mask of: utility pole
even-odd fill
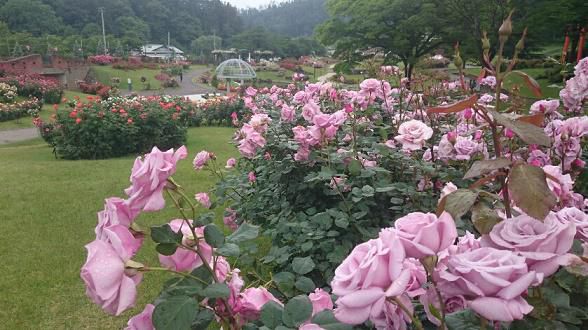
[[[167,42],[168,40],[167,44],[169,50],[170,44],[170,33],[168,30],[168,39]]]
[[[105,32],[104,15],[104,7],[100,7],[99,10],[101,14],[102,28],[103,39],[104,47],[104,53],[106,56],[107,52],[107,48]]]

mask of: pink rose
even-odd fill
[[[576,226],[576,231],[575,238],[576,238],[584,242],[588,243],[588,214],[575,207],[569,207],[559,210],[556,214],[557,218],[561,221],[565,223],[572,223]]]
[[[103,230],[103,236],[100,240],[110,244],[113,248],[123,260],[129,260],[134,256],[141,246],[143,241],[143,237],[142,234],[137,234],[137,237],[126,227],[122,225],[113,225],[108,227]]]
[[[443,212],[439,218],[434,214],[415,212],[407,215],[395,221],[394,227],[405,249],[407,256],[418,259],[428,256],[435,255],[441,251],[447,249],[454,242],[457,237],[457,230],[453,219],[449,213]]]
[[[256,177],[255,172],[251,171],[248,174],[248,179],[250,183],[252,183],[256,182]]]
[[[155,329],[152,323],[152,316],[155,306],[151,304],[147,304],[144,310],[139,314],[133,317],[128,321],[127,326],[124,330],[153,330]]]
[[[178,247],[175,253],[170,256],[159,255],[159,260],[162,265],[163,266],[175,271],[190,271],[203,265],[203,263],[199,256],[193,251]],[[169,225],[174,232],[180,232],[184,235],[183,240],[188,244],[195,244],[196,238],[194,238],[190,229],[183,219],[175,219],[170,222]],[[204,227],[198,227],[194,230],[198,238],[198,242],[199,248],[203,255],[207,260],[210,263],[212,256],[212,248],[203,240],[204,234]]]
[[[105,200],[104,209],[98,213],[98,223],[95,230],[97,240],[103,238],[103,230],[108,227],[114,225],[122,225],[129,228],[139,212],[130,208],[128,204],[125,200],[116,197],[112,197]]]
[[[505,220],[495,225],[490,233],[481,237],[481,246],[488,246],[500,249],[512,251],[526,258],[526,262],[530,270],[540,273],[547,277],[556,272],[560,265],[564,263],[565,255],[571,249],[576,231],[575,225],[571,223],[564,223],[560,221],[552,214],[542,222],[525,215],[520,216]]]
[[[460,160],[469,160],[481,149],[479,144],[474,141],[472,137],[466,137],[458,136],[454,145],[453,146],[456,153],[455,159]]]
[[[425,144],[425,141],[431,138],[433,134],[433,130],[421,121],[415,120],[411,120],[401,124],[398,131],[399,135],[394,138],[396,141],[400,142],[405,150],[419,150],[423,148]]]
[[[217,259],[215,267],[215,274],[220,282],[224,282],[226,279],[230,271],[230,266],[228,262],[224,257],[220,256]]]
[[[194,159],[193,164],[193,165],[196,170],[200,170],[204,168],[204,167],[210,159],[210,154],[208,151],[202,150],[204,151],[199,152]]]
[[[300,326],[299,329],[300,330],[324,330],[324,329],[317,325],[312,323],[308,323],[310,324],[305,324]]]
[[[123,259],[119,253],[109,244],[103,241],[96,240],[84,246],[88,252],[87,259],[81,270],[81,277],[86,286],[86,293],[89,298],[106,312],[113,315],[119,315],[126,310],[134,306],[136,298],[136,287],[140,282],[142,278],[142,274],[129,272],[125,271],[125,264],[127,260]]]
[[[349,324],[361,324],[369,319],[373,321],[381,318],[387,305],[385,297],[393,297],[402,296],[407,287],[410,280],[411,274],[409,269],[405,269],[403,264],[405,257],[404,248],[392,229],[385,229],[380,232],[379,238],[370,240],[355,247],[351,253],[335,271],[335,276],[331,283],[333,293],[339,297],[336,303],[335,316],[339,321]]]
[[[426,292],[423,288],[424,284],[427,283],[427,275],[425,270],[421,263],[417,259],[409,258],[404,261],[403,265],[406,269],[410,270],[410,277],[409,281],[407,285],[407,295],[411,298],[422,295]]]
[[[254,88],[250,86],[245,90],[247,96],[253,97],[256,96],[257,92],[258,91]]]
[[[236,159],[234,158],[229,158],[226,163],[226,164],[225,168],[227,169],[231,169],[235,167],[236,163]]]
[[[206,193],[203,192],[195,194],[195,198],[204,208],[208,209],[211,207],[211,203],[209,195]]]
[[[157,211],[162,209],[165,205],[165,201],[163,197],[163,189],[167,183],[167,179],[176,172],[176,165],[179,160],[186,158],[187,154],[186,146],[183,146],[175,152],[171,149],[163,153],[156,147],[142,159],[138,157],[135,161],[130,179],[132,185],[124,191],[129,196],[128,205],[134,209],[142,209],[145,211]]]
[[[313,306],[313,310],[312,314],[313,316],[320,312],[324,310],[333,310],[333,303],[329,294],[323,290],[317,287],[314,292],[309,294],[309,298]]]
[[[238,226],[236,222],[237,216],[236,212],[232,209],[227,207],[225,216],[223,218],[223,223],[230,229],[234,231],[238,228]]]
[[[537,101],[531,105],[530,109],[530,113],[534,114],[541,113],[545,114],[546,115],[555,115],[555,117],[561,117],[561,115],[556,111],[559,107],[560,103],[560,101],[556,99],[557,100],[543,100]]]
[[[444,262],[445,268],[437,273],[438,288],[445,297],[463,296],[469,303],[469,307],[488,320],[510,322],[514,320],[521,319],[534,309],[520,296],[526,293],[527,289],[530,285],[541,281],[542,276],[533,271],[529,271],[524,257],[507,250],[499,250],[488,247],[483,247],[471,251],[451,256]]]
[[[447,182],[441,191],[439,202],[446,196],[455,191],[458,190],[458,187],[454,184],[451,182]]]
[[[295,119],[295,112],[294,108],[291,107],[285,104],[284,104],[281,109],[281,120],[284,122],[293,122]]]
[[[237,312],[247,320],[254,320],[258,318],[262,308],[268,301],[273,301],[281,305],[283,304],[277,299],[265,288],[261,287],[262,288],[249,288],[243,291],[239,296],[240,304],[239,309],[235,312]]]
[[[425,291],[427,292],[419,297],[419,299],[425,310],[428,320],[435,325],[440,326],[441,324],[441,320],[434,316],[431,310],[430,305],[434,306],[437,311],[441,311],[441,307],[438,296],[435,290],[431,287]],[[448,298],[442,296],[447,314],[453,313],[467,308],[467,302],[463,296],[459,295]]]

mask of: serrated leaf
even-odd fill
[[[259,233],[259,227],[257,226],[251,225],[247,223],[242,223],[236,231],[226,238],[227,241],[233,243],[238,243],[254,239],[258,237]]]
[[[524,72],[516,70],[513,71],[508,74],[514,74],[518,75],[523,78],[523,80],[529,89],[535,96],[539,98],[542,97],[542,93],[540,84],[533,78]]]
[[[310,299],[305,295],[300,295],[293,298],[285,305],[282,316],[283,323],[287,326],[292,327],[296,327],[307,321],[311,317],[313,308]]]
[[[511,160],[504,158],[496,158],[498,159],[478,161],[474,162],[470,168],[464,176],[464,179],[469,179],[486,174],[498,169],[504,168],[512,164]]]
[[[270,329],[274,329],[279,326],[282,325],[282,321],[283,307],[279,304],[274,301],[268,301],[262,308],[260,316],[260,319],[263,324]]]
[[[463,330],[480,329],[480,321],[473,311],[467,309],[446,315],[446,322],[448,329],[455,330]]]
[[[489,112],[497,123],[511,130],[520,138],[524,141],[529,144],[535,144],[543,146],[550,147],[551,145],[551,140],[545,133],[543,129],[532,124],[525,122],[512,120],[508,118],[494,110],[490,110]]]
[[[226,283],[213,283],[207,287],[202,291],[202,295],[209,298],[225,298],[229,297],[230,293],[230,290]]]
[[[551,191],[547,185],[545,172],[541,168],[525,164],[520,164],[513,167],[509,175],[509,191],[514,203],[530,216],[539,220],[544,220],[551,210],[556,204],[557,200],[555,196]]]
[[[224,245],[219,248],[216,249],[216,253],[217,253],[222,256],[233,257],[238,257],[240,254],[240,250],[239,246],[233,243],[225,243]]]
[[[450,105],[439,106],[427,109],[427,115],[436,114],[443,114],[460,112],[475,105],[478,99],[477,93],[469,97],[469,98]]]
[[[498,224],[502,219],[497,213],[496,211],[490,208],[483,202],[477,202],[472,209],[472,217],[471,217],[473,224],[477,231],[481,234],[486,234],[490,233],[494,225]]]
[[[314,291],[316,287],[313,281],[309,278],[304,276],[299,276],[295,283],[295,287],[299,290],[303,292],[308,293]]]
[[[173,243],[177,244],[181,242],[183,235],[179,233],[174,232],[168,224],[166,224],[159,226],[151,226],[151,237],[154,242],[162,244],[168,244]],[[183,224],[186,225],[188,224]]]
[[[224,244],[225,240],[225,236],[215,224],[208,224],[204,229],[204,237],[206,242],[211,246],[216,248],[220,247]]]
[[[215,315],[214,312],[208,309],[203,309],[198,312],[198,313],[193,323],[192,322],[191,330],[206,330],[210,324],[214,319]]]
[[[441,201],[438,206],[437,212],[437,216],[439,216],[445,211],[451,214],[452,218],[456,220],[462,216],[469,211],[476,201],[478,196],[478,193],[468,189],[459,189],[445,196]]]
[[[194,298],[186,296],[171,296],[156,305],[152,316],[153,320],[152,321],[155,328],[164,330],[185,329],[189,329],[198,312],[198,303]]]
[[[310,256],[302,258],[303,257],[297,257],[293,259],[292,264],[292,269],[297,273],[302,275],[306,274],[310,272],[315,268],[315,264]]]

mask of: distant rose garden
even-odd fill
[[[579,62],[558,99],[544,99],[528,105],[516,94],[503,94],[502,84],[509,75],[520,75],[534,94],[542,95],[535,80],[515,69],[521,40],[510,63],[493,62],[479,78],[481,92],[470,89],[463,80],[436,82],[404,79],[396,66],[383,66],[376,79],[363,80],[357,90],[340,89],[335,84],[303,82],[297,73],[287,87],[246,88],[240,100],[211,101],[199,107],[181,98],[155,97],[115,97],[107,99],[68,100],[71,111],[58,114],[50,123],[37,123],[58,157],[95,159],[147,152],[131,165],[130,184],[119,197],[108,197],[98,215],[95,240],[86,245],[87,259],[80,272],[89,298],[107,313],[117,316],[135,305],[138,285],[153,272],[170,273],[157,299],[128,321],[128,329],[206,329],[213,322],[225,329],[346,329],[370,327],[381,329],[493,329],[582,328],[588,318],[585,303],[588,296],[588,199],[575,190],[584,167],[588,118],[584,113],[588,92],[588,58]],[[236,126],[233,142],[242,156],[220,164],[213,150],[186,150],[185,128],[200,125]],[[174,177],[177,164],[193,157],[193,170],[219,178],[213,191],[188,191]],[[134,220],[143,212],[159,212],[168,206],[177,209],[177,216],[150,227]],[[160,264],[146,264],[137,254],[146,239],[152,239]],[[271,249],[261,256],[256,241],[271,240]],[[214,219],[222,214],[222,224]]]

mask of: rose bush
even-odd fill
[[[194,171],[208,171],[220,179],[213,196],[203,192],[186,192],[172,177],[176,163],[186,155],[184,149],[166,151],[167,161],[153,161],[165,156],[157,149],[135,163],[126,199],[110,199],[99,218],[96,250],[111,259],[110,264],[94,263],[96,252],[91,249],[82,272],[90,298],[110,313],[119,313],[133,305],[135,290],[128,280],[155,270],[173,274],[154,303],[150,321],[155,329],[204,329],[214,320],[226,329],[329,329],[374,328],[381,329],[470,328],[519,329],[558,328],[582,329],[588,325],[585,303],[588,292],[585,228],[587,200],[576,189],[583,164],[587,117],[574,117],[576,111],[540,110],[554,104],[540,103],[536,112],[512,96],[501,95],[504,79],[511,74],[520,74],[536,94],[540,91],[530,77],[513,70],[524,39],[524,32],[511,61],[503,66],[501,53],[490,62],[488,40],[484,40],[487,80],[495,86],[494,94],[478,95],[466,89],[464,82],[426,82],[415,79],[393,88],[387,80],[370,79],[363,82],[358,91],[340,90],[330,84],[293,84],[285,88],[247,89],[243,100],[248,111],[231,119],[239,127],[234,139],[242,158],[220,165],[211,151],[200,151],[193,160]],[[178,210],[182,218],[149,229],[157,250],[163,267],[148,266],[132,260],[142,243],[142,230],[137,220],[138,213],[163,209],[163,191]],[[261,261],[254,240],[260,228],[273,244]],[[214,221],[214,213],[206,211],[219,205],[225,208],[223,220],[227,234]],[[511,32],[510,16],[499,30],[501,50]],[[91,274],[108,273],[97,286]],[[149,321],[148,310],[136,318]],[[588,59],[577,65],[581,72]]]

